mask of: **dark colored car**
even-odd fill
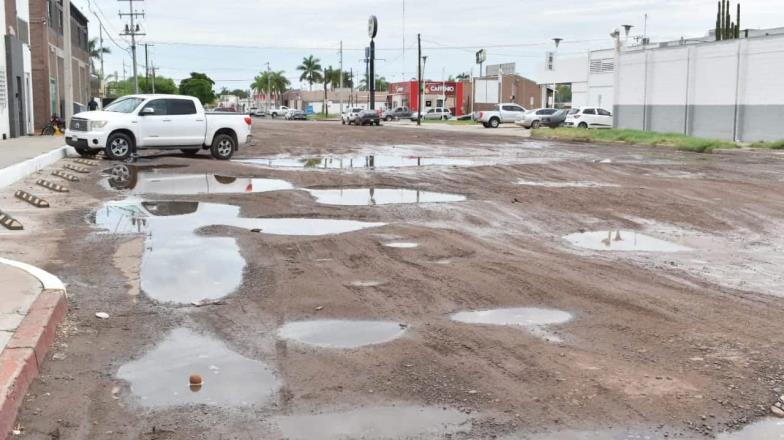
[[[364,110],[358,114],[355,120],[356,125],[374,125],[380,126],[381,119],[379,115],[376,111],[372,110]]]
[[[404,106],[388,110],[383,113],[383,119],[386,121],[396,120],[403,119],[410,119],[413,113],[408,107]]]
[[[305,112],[300,110],[295,110],[290,113],[287,118],[289,120],[307,120],[307,116]]]

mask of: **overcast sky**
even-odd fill
[[[146,0],[133,2],[147,14],[140,24],[146,35],[139,41],[151,43],[150,56],[162,75],[182,80],[191,71],[204,72],[217,81],[217,87],[247,89],[254,76],[269,63],[273,70],[284,70],[293,87],[299,86],[297,68],[303,57],[312,54],[321,59],[322,65],[339,67],[339,41],[344,43],[344,70],[364,71],[363,49],[368,43],[367,18],[374,13],[380,22],[377,39],[377,71],[391,81],[414,78],[416,70],[416,36],[422,34],[423,54],[428,56],[425,76],[433,79],[478,70],[474,63],[474,52],[481,48],[488,48],[488,64],[515,62],[519,73],[534,80],[554,37],[564,38],[559,57],[612,46],[609,33],[623,24],[635,25],[631,35],[643,34],[644,14],[648,14],[647,34],[654,41],[700,36],[715,25],[716,0],[499,0],[492,1],[445,0]],[[118,36],[125,23],[117,14],[121,7],[127,12],[128,3],[114,0],[71,0],[90,18],[90,37],[97,37],[99,28],[97,14],[117,44],[105,36],[105,45],[113,50],[105,59],[107,73],[117,72],[122,77],[124,59],[128,77],[131,71],[128,38]],[[784,26],[783,0],[742,0],[742,28],[764,28]],[[144,73],[144,49],[138,49],[139,70]]]

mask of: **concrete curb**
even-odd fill
[[[4,188],[24,178],[29,175],[42,169],[66,157],[70,154],[76,154],[76,151],[71,147],[67,146],[63,146],[46,153],[25,161],[0,169],[0,189]]]
[[[57,326],[67,312],[67,303],[66,292],[62,282],[53,275],[33,266],[1,258],[0,263],[8,264],[26,271],[40,280],[44,288],[32,305],[27,314],[0,355],[0,437],[5,438],[14,427],[18,411],[29,387],[38,374],[45,359],[46,353],[55,339]],[[62,288],[51,289],[46,286],[61,286]]]

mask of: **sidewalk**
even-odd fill
[[[0,141],[0,188],[10,185],[32,173],[37,171],[64,157],[71,148],[66,146],[64,136],[28,136]]]
[[[59,279],[35,267],[14,261],[0,258],[0,285],[4,286],[0,299],[0,436],[6,436],[13,428],[17,412],[29,386],[37,375],[48,349],[54,340],[56,327],[65,314],[67,306],[65,288]]]

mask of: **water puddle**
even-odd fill
[[[471,158],[445,157],[428,157],[397,155],[346,155],[344,156],[312,157],[298,157],[276,156],[236,160],[236,162],[270,168],[317,169],[365,169],[411,167],[438,166],[476,166],[490,163]]]
[[[463,323],[508,326],[520,326],[526,329],[529,333],[552,342],[562,342],[561,338],[549,332],[546,327],[566,323],[573,318],[572,314],[560,310],[539,308],[511,308],[507,309],[496,309],[480,311],[469,311],[456,313],[451,316],[451,320]]]
[[[530,181],[521,179],[516,182],[517,185],[551,188],[589,188],[612,187],[618,187],[618,185],[613,184],[585,181]]]
[[[352,281],[349,285],[349,286],[354,287],[376,287],[380,286],[385,283],[378,281]]]
[[[568,235],[563,238],[575,246],[594,250],[617,251],[658,252],[676,252],[691,251],[693,249],[670,242],[642,234],[635,231],[621,230],[616,231],[598,231],[577,233]]]
[[[95,224],[111,233],[124,234],[142,233],[147,236],[141,267],[141,288],[149,297],[163,302],[190,303],[197,301],[218,299],[234,292],[241,285],[245,263],[235,238],[199,236],[196,231],[206,226],[219,225],[255,230],[265,234],[315,236],[345,233],[384,225],[380,223],[367,223],[354,221],[326,219],[288,218],[256,219],[240,217],[239,206],[193,202],[144,202],[133,198],[118,202],[109,202],[96,212]]]
[[[345,349],[385,343],[400,337],[404,333],[407,326],[396,322],[384,321],[321,320],[305,321],[291,322],[286,324],[277,331],[280,338],[292,340],[308,345],[325,348]]]
[[[466,414],[453,409],[418,406],[377,406],[356,409],[348,411],[308,415],[296,415],[275,417],[274,421],[285,438],[292,440],[310,440],[314,439],[327,440],[362,439],[375,440],[442,438],[446,436],[470,432],[473,424]]]
[[[351,206],[398,204],[431,203],[460,202],[465,201],[466,197],[462,195],[405,189],[398,189],[353,188],[349,189],[306,190],[321,204]]]
[[[418,243],[410,242],[391,242],[387,243],[383,243],[383,246],[393,248],[409,249],[413,248],[417,248],[419,245]]]
[[[116,190],[127,190],[134,194],[190,195],[209,194],[255,193],[286,190],[290,190],[294,188],[292,184],[284,180],[274,179],[224,176],[212,174],[188,174],[160,173],[153,169],[121,164],[114,167],[106,172],[110,176],[107,181],[109,187]]]
[[[119,368],[117,377],[130,383],[130,392],[146,407],[165,407],[204,404],[218,406],[244,406],[265,404],[270,401],[280,387],[280,383],[269,366],[262,362],[244,357],[228,348],[222,341],[196,333],[188,328],[179,328],[170,332],[161,343],[140,358],[129,362]],[[201,386],[191,385],[191,375],[197,375],[202,381]]]
[[[771,440],[784,440],[784,420],[776,418],[766,418],[751,424],[736,432],[726,432],[718,434],[715,440],[756,440],[760,439]]]

